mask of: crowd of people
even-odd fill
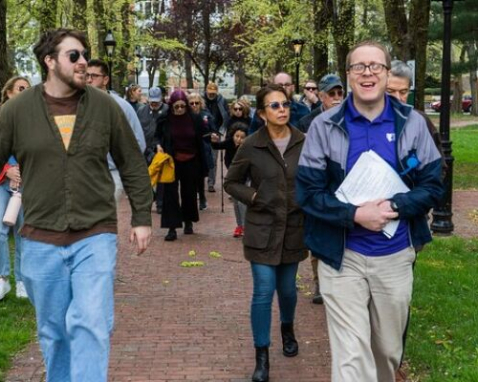
[[[403,61],[392,61],[388,50],[378,42],[366,41],[353,47],[346,58],[347,83],[351,90],[346,99],[342,78],[332,73],[304,83],[301,99],[294,98],[295,85],[289,73],[279,72],[257,92],[255,108],[243,97],[226,102],[216,83],[208,83],[203,94],[176,89],[166,98],[165,90],[155,86],[147,90],[147,103],[138,84],[129,85],[124,99],[109,89],[108,67],[102,60],[89,58],[84,34],[67,28],[44,32],[33,50],[45,75],[45,82],[32,87],[25,77],[13,77],[3,87],[0,114],[0,217],[4,213],[14,193],[21,192],[23,207],[14,225],[0,225],[0,301],[11,290],[8,235],[11,230],[15,238],[15,274],[17,298],[29,298],[36,310],[38,336],[45,363],[48,382],[107,381],[110,338],[114,323],[113,290],[117,248],[116,205],[126,193],[132,212],[130,241],[136,243],[138,254],[145,251],[151,239],[151,208],[154,200],[167,241],[178,240],[178,229],[191,236],[202,211],[208,208],[206,192],[217,192],[217,171],[223,151],[226,170],[224,188],[234,204],[236,226],[230,228],[234,238],[242,238],[244,256],[250,263],[253,286],[250,315],[256,361],[251,381],[269,381],[269,353],[273,297],[277,291],[283,355],[290,358],[298,355],[300,346],[294,330],[297,299],[296,279],[299,263],[310,256],[316,289],[311,302],[325,305],[332,358],[332,382],[393,382],[401,364],[408,321],[416,253],[431,239],[426,216],[442,196],[442,161],[439,136],[429,118],[406,104],[412,78],[411,70]],[[339,200],[335,193],[363,153],[372,150],[399,175],[410,191],[397,193],[385,198],[374,198],[358,205]],[[156,176],[152,186],[148,165],[168,164],[171,177]],[[381,232],[389,222],[397,222],[397,232],[389,238]]]

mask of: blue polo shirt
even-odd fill
[[[353,93],[347,100],[345,112],[345,122],[348,130],[350,146],[349,147],[346,168],[347,173],[350,171],[362,153],[369,150],[373,150],[387,162],[396,170],[398,167],[396,150],[394,116],[391,104],[389,100],[389,96],[385,95],[385,107],[381,114],[374,120],[370,121],[361,115],[353,105]],[[408,224],[406,220],[401,220],[396,233],[390,240],[383,233],[371,231],[357,224],[354,229],[348,231],[346,238],[346,248],[360,253],[367,256],[380,256],[392,254],[410,246],[410,242],[408,234]]]

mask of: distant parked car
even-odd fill
[[[472,107],[472,97],[468,95],[467,95],[463,97],[462,102],[462,108],[463,112],[470,112]],[[439,101],[435,101],[437,102],[432,102],[430,106],[434,111],[439,112],[441,111],[441,102]]]

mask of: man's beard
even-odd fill
[[[86,75],[84,75],[83,80],[83,81],[79,80],[75,80],[74,75],[75,77],[75,71],[74,71],[72,76],[68,76],[63,73],[60,65],[55,71],[57,78],[67,85],[72,89],[77,90],[81,90],[85,88],[86,84]],[[86,74],[86,66],[84,70]]]

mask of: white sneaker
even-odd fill
[[[23,282],[21,281],[17,282],[16,283],[16,297],[19,298],[28,298],[28,296]]]
[[[5,296],[11,289],[10,283],[9,283],[8,279],[6,279],[2,277],[0,277],[0,300],[2,300]]]

